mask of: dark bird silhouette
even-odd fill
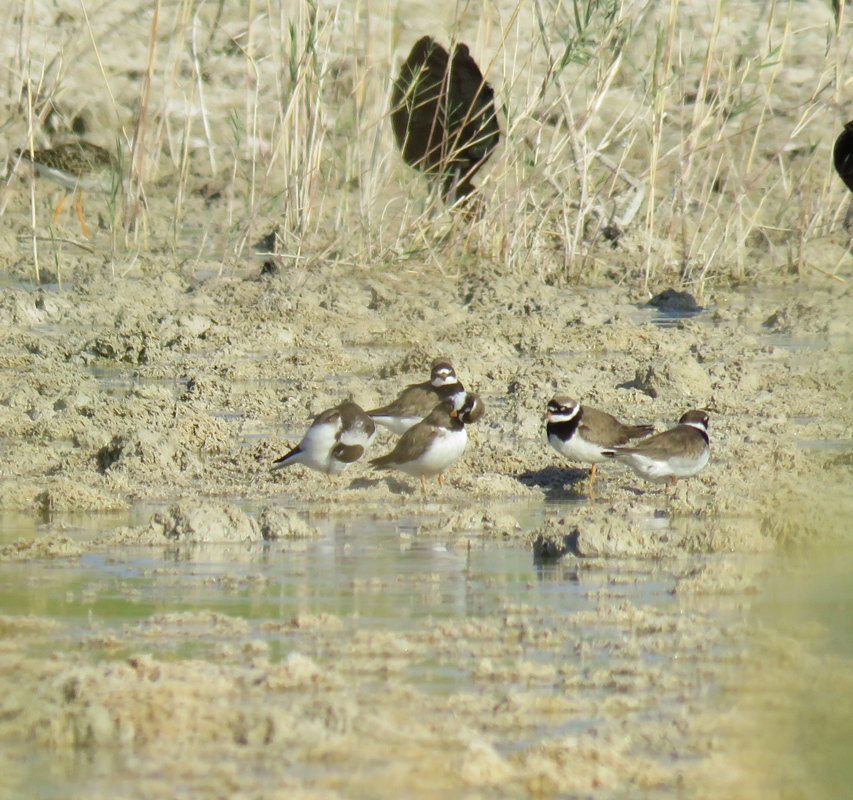
[[[442,198],[451,204],[475,191],[471,179],[488,159],[499,143],[500,133],[494,102],[494,91],[486,81],[465,44],[456,44],[452,55],[431,37],[425,36],[415,43],[393,86],[391,118],[396,141],[407,164],[441,180]]]
[[[844,129],[835,142],[833,154],[834,166],[839,175],[849,190],[853,193],[853,121],[849,121],[845,125]],[[853,201],[852,199],[843,222],[843,227],[849,231],[853,222]]]
[[[839,175],[849,190],[853,193],[853,120],[846,123],[844,130],[837,138],[834,147],[834,166]]]

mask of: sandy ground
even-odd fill
[[[762,582],[744,554],[806,549],[816,541],[849,539],[851,513],[851,296],[846,284],[711,293],[704,314],[661,328],[636,294],[620,289],[555,289],[513,277],[472,258],[468,275],[455,281],[425,268],[403,276],[332,267],[262,278],[258,265],[230,277],[182,278],[169,271],[132,280],[88,273],[64,289],[6,288],[2,303],[3,507],[41,515],[43,536],[0,549],[2,559],[77,558],[91,551],[117,557],[128,544],[192,547],[192,542],[244,542],[310,536],[313,517],[423,518],[420,535],[460,548],[466,539],[507,542],[605,571],[610,558],[676,559],[674,591],[686,599],[676,612],[643,609],[612,590],[601,594],[596,610],[555,621],[534,606],[508,607],[466,623],[424,626],[407,633],[361,631],[345,617],[272,621],[295,649],[282,660],[268,655],[267,629],[232,616],[155,617],[106,637],[66,635],[50,660],[29,654],[59,632],[49,618],[3,618],[3,732],[60,758],[53,770],[77,753],[104,760],[100,781],[128,797],[145,797],[179,783],[201,798],[229,792],[258,797],[526,796],[530,795],[667,796],[686,789],[691,796],[774,796],[778,761],[749,751],[766,769],[757,776],[737,742],[754,722],[755,707],[714,699],[740,667],[777,673],[785,694],[792,654],[806,645],[797,637],[759,647],[740,614],[711,615],[697,598],[717,597],[746,608]],[[334,484],[300,466],[272,474],[269,465],[301,436],[311,415],[349,396],[367,407],[388,400],[407,382],[419,380],[435,354],[451,355],[465,384],[483,394],[489,413],[472,429],[468,450],[425,502],[414,479],[376,474],[360,462]],[[671,498],[616,465],[602,468],[595,506],[585,501],[586,468],[562,463],[544,442],[540,418],[549,397],[566,391],[627,419],[669,425],[688,407],[711,407],[712,461],[700,475],[681,482]],[[167,506],[147,526],[109,531],[91,543],[75,543],[63,536],[59,512],[129,508],[143,500]],[[477,690],[435,696],[394,677],[422,661],[429,652],[460,669]],[[215,637],[232,648],[225,662],[110,653],[146,653],[150,637]],[[540,526],[526,528],[496,506],[514,503],[555,503]],[[596,727],[573,733],[563,728],[577,717],[601,719]],[[656,662],[662,652],[675,659],[665,668]],[[709,563],[708,554],[739,554]],[[382,434],[373,451],[391,446]],[[235,500],[261,511],[246,514]]]
[[[541,418],[550,396],[568,393],[626,419],[668,427],[689,407],[711,408],[712,462],[702,474],[679,485],[671,500],[618,465],[603,465],[596,503],[575,510],[579,525],[614,525],[625,553],[653,554],[672,545],[642,534],[641,518],[660,510],[704,519],[703,531],[681,545],[696,551],[767,549],[777,542],[834,530],[833,517],[847,518],[851,372],[848,358],[852,301],[847,285],[781,287],[763,292],[719,291],[705,299],[708,311],[668,327],[654,324],[655,313],[627,290],[556,289],[509,275],[472,259],[470,275],[455,281],[424,268],[411,283],[399,274],[371,274],[338,266],[264,278],[254,266],[242,277],[182,279],[170,273],[134,280],[92,275],[65,290],[9,288],[3,294],[4,359],[2,421],[8,454],[2,482],[5,509],[107,510],[138,501],[210,496],[307,504],[314,510],[399,515],[420,503],[419,486],[404,476],[375,474],[361,461],[334,484],[302,467],[271,473],[270,464],[302,436],[314,414],[349,397],[369,408],[393,398],[404,384],[423,379],[434,354],[450,355],[464,384],[483,395],[489,410],[483,421],[471,427],[468,452],[447,474],[449,485],[431,496],[449,505],[500,500],[569,501],[585,497],[584,465],[563,464],[545,443]],[[381,433],[372,453],[382,453],[393,441]],[[470,300],[468,286],[487,295]],[[752,519],[738,534],[738,519]]]
[[[853,297],[847,237],[838,230],[809,243],[805,261],[824,270],[768,271],[773,253],[749,279],[736,266],[696,291],[703,313],[661,322],[641,287],[637,242],[599,243],[593,254],[601,266],[580,280],[545,280],[541,270],[510,267],[490,245],[488,221],[470,237],[444,215],[406,253],[385,251],[376,261],[339,257],[324,245],[300,261],[286,247],[272,275],[233,244],[265,234],[279,216],[243,207],[245,180],[209,179],[203,142],[194,139],[189,179],[182,184],[177,153],[163,152],[161,172],[147,195],[148,239],[133,253],[115,249],[105,198],[86,198],[96,237],[80,243],[76,218],[67,213],[38,248],[43,286],[33,285],[29,176],[21,169],[4,189],[0,314],[0,510],[30,513],[40,520],[39,537],[0,547],[2,561],[68,563],[94,553],[119,558],[130,545],[187,548],[216,541],[249,548],[264,539],[288,542],[312,535],[311,520],[329,517],[423,520],[418,535],[460,547],[469,539],[563,558],[563,569],[614,571],[617,588],[601,592],[595,610],[554,621],[531,605],[509,606],[461,624],[433,623],[408,632],[360,631],[346,616],[320,615],[250,624],[238,616],[157,614],[110,637],[68,633],[47,615],[0,616],[0,726],[6,745],[0,786],[15,796],[23,752],[45,755],[59,777],[82,757],[117,797],[171,796],[178,785],[194,797],[673,797],[810,797],[808,783],[779,786],[780,757],[742,747],[756,721],[755,705],[739,700],[737,673],[762,674],[781,694],[792,690],[790,664],[802,665],[801,679],[819,674],[802,635],[768,633],[758,638],[744,618],[769,559],[826,542],[849,542],[853,515]],[[423,380],[432,357],[450,356],[466,386],[483,395],[488,414],[471,429],[467,452],[425,502],[416,481],[356,465],[334,484],[300,467],[272,473],[269,466],[301,437],[314,414],[349,397],[367,408],[391,400],[405,383]],[[554,394],[569,394],[627,420],[668,427],[688,408],[710,408],[711,464],[668,497],[618,465],[602,466],[595,505],[585,502],[585,467],[563,463],[545,442],[540,416]],[[71,541],[61,530],[63,513],[126,510],[144,502],[165,508],[144,525],[107,531],[91,542]],[[656,581],[656,560],[665,559],[679,607],[664,611],[631,604],[617,589],[624,558],[640,581]],[[430,654],[460,669],[476,690],[433,695],[398,677]],[[216,636],[228,647],[217,660],[151,656],[148,641]],[[101,144],[111,142],[107,102],[90,104],[87,118]],[[542,524],[527,527],[502,509],[515,503],[546,508]],[[37,229],[43,234],[57,192],[36,183]],[[278,660],[258,638],[274,630],[293,645],[290,654]],[[223,107],[246,95],[236,78],[218,88]],[[120,118],[129,116],[136,84],[117,86]],[[178,195],[186,230],[171,237]],[[126,58],[144,64],[145,50],[134,38]],[[661,271],[653,290],[677,284],[674,272]],[[223,114],[215,128],[223,151],[229,128]],[[76,72],[75,81],[98,80],[91,64]],[[601,720],[592,728],[572,730],[577,717]],[[373,456],[391,446],[392,438],[380,433]],[[833,672],[843,684],[851,673],[842,663]],[[75,5],[58,22],[80,22]],[[411,193],[419,184],[396,164]]]

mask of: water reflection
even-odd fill
[[[136,547],[87,550],[80,559],[0,563],[0,614],[31,614],[64,620],[72,637],[91,626],[117,629],[163,611],[188,612],[208,611],[256,621],[293,619],[306,614],[327,614],[349,620],[360,628],[387,628],[404,631],[421,622],[487,615],[515,603],[533,603],[559,615],[592,606],[602,590],[618,594],[639,605],[672,605],[672,580],[664,567],[630,562],[588,563],[581,568],[574,558],[537,563],[528,546],[485,543],[475,533],[452,539],[416,534],[423,519],[414,517],[400,520],[346,519],[312,520],[320,532],[319,538],[267,542]],[[82,541],[92,539],[99,527],[141,519],[152,512],[146,511],[111,515],[82,515],[62,523],[61,528]],[[44,527],[9,515],[1,518],[4,541],[44,534]],[[529,527],[538,515],[525,508],[518,515]],[[167,639],[155,645],[168,651],[175,644]]]
[[[396,520],[353,518],[312,519],[320,534],[312,539],[221,545],[89,548],[77,559],[0,563],[0,615],[21,620],[28,614],[53,626],[19,634],[14,645],[44,663],[66,659],[74,663],[122,662],[141,653],[184,670],[190,661],[202,676],[213,663],[234,679],[255,668],[262,674],[300,656],[330,669],[344,703],[368,710],[372,722],[386,693],[401,686],[416,696],[417,714],[430,702],[434,719],[444,719],[450,702],[454,718],[445,724],[488,733],[500,754],[527,754],[545,746],[562,749],[564,737],[583,737],[587,747],[601,740],[622,741],[624,728],[644,729],[642,741],[664,741],[689,707],[703,707],[730,643],[721,636],[718,621],[729,611],[694,612],[691,597],[672,594],[685,559],[575,559],[535,561],[529,545],[468,530],[465,516],[452,532],[438,521],[448,512],[427,506],[431,511]],[[336,780],[362,757],[336,765],[296,755],[294,768]],[[641,756],[658,770],[689,753],[680,738]],[[529,530],[556,510],[544,505],[502,508]],[[70,796],[56,786],[76,786],[73,778],[41,771],[38,754],[20,780],[37,771],[54,796]],[[77,779],[78,797],[97,778],[85,767]],[[123,770],[106,766],[103,782],[118,781]],[[647,796],[672,796],[668,789]],[[382,711],[391,720],[397,707]],[[469,796],[464,789],[448,797]],[[283,702],[271,691],[270,702]],[[127,689],[136,692],[136,677]]]

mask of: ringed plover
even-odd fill
[[[375,422],[387,428],[397,435],[401,435],[415,424],[423,420],[438,403],[454,395],[460,394],[459,407],[463,401],[464,387],[458,379],[452,363],[448,358],[435,358],[431,365],[431,376],[429,381],[408,385],[393,402],[385,406],[366,412]]]
[[[330,478],[339,475],[362,456],[375,437],[375,424],[362,408],[353,402],[346,401],[317,415],[300,443],[288,453],[274,462],[273,471],[294,464],[300,464],[325,474]]]
[[[704,410],[691,410],[683,414],[675,427],[649,437],[632,446],[620,446],[604,452],[604,456],[617,459],[627,464],[638,477],[653,482],[667,484],[664,491],[668,493],[669,485],[676,486],[678,478],[692,477],[705,467],[709,461],[710,449],[708,430],[709,416]]]
[[[606,461],[605,451],[628,443],[632,440],[653,433],[654,429],[651,425],[626,425],[610,414],[582,404],[569,397],[557,396],[549,401],[544,417],[549,445],[567,460],[590,463],[589,494],[593,496],[593,488],[598,464]]]
[[[475,394],[463,393],[442,401],[421,421],[409,428],[401,437],[392,452],[370,461],[373,467],[380,470],[397,469],[413,477],[420,477],[423,495],[427,493],[426,478],[438,476],[439,485],[443,486],[442,473],[464,453],[468,438],[464,421],[478,419],[482,416],[483,404]]]

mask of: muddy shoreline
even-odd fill
[[[115,760],[135,778],[131,788],[109,768],[100,779],[84,768],[81,787],[103,784],[141,797],[166,781],[186,781],[197,796],[214,796],[222,783],[263,796],[398,796],[417,784],[419,796],[461,796],[473,789],[504,797],[577,792],[620,798],[640,789],[663,798],[684,785],[713,797],[706,770],[722,762],[732,777],[740,770],[738,737],[752,716],[730,729],[732,706],[709,703],[700,686],[729,686],[733,662],[766,660],[779,641],[756,648],[744,615],[780,556],[848,539],[851,514],[850,293],[846,287],[783,288],[765,292],[715,291],[698,316],[664,321],[627,289],[558,289],[515,278],[483,262],[479,277],[454,282],[424,267],[415,287],[395,277],[333,266],[300,276],[261,277],[253,264],[239,277],[180,278],[170,272],[131,280],[89,275],[62,290],[7,286],[3,293],[4,367],[0,374],[4,439],[3,509],[40,518],[37,535],[0,547],[6,570],[63,562],[72,572],[104,557],[110,563],[136,558],[224,565],[213,596],[263,597],[279,578],[233,574],[236,564],[262,564],[278,552],[285,563],[324,545],[323,520],[387,521],[396,532],[384,547],[437,546],[452,558],[509,547],[540,563],[565,588],[582,575],[600,576],[586,593],[587,611],[551,617],[532,587],[528,603],[505,598],[464,619],[364,630],[356,616],[310,612],[254,620],[202,609],[71,627],[46,615],[4,616],[5,736],[28,741],[60,782],[81,754]],[[376,406],[422,375],[436,353],[451,356],[464,383],[483,395],[489,412],[472,430],[467,452],[424,501],[415,480],[377,474],[359,463],[334,484],[299,466],[273,474],[269,466],[301,436],[312,414],[347,397]],[[641,486],[630,471],[605,465],[594,506],[585,498],[587,469],[562,463],[545,442],[540,419],[548,398],[567,391],[627,419],[668,425],[687,407],[711,407],[712,464],[666,498],[658,486]],[[131,510],[142,503],[160,508],[140,525],[108,528],[89,538],[74,536],[73,514]],[[458,674],[463,690],[433,693],[412,681],[433,660]],[[426,568],[405,585],[424,598],[458,582]],[[353,598],[396,589],[400,580],[373,576],[352,581]],[[472,601],[498,580],[475,572],[464,579]],[[96,577],[88,590],[67,596],[95,603],[108,584]],[[169,642],[197,643],[195,659],[170,649]],[[633,595],[645,587],[660,598],[650,608]],[[57,644],[48,660],[38,655],[52,638]],[[535,524],[517,510],[540,508]],[[377,790],[368,761],[387,788]],[[676,669],[655,665],[661,653]]]
[[[0,211],[0,796],[70,797],[437,798],[809,798],[819,796],[827,751],[846,756],[852,732],[827,722],[848,708],[853,667],[832,637],[853,614],[825,621],[805,599],[831,570],[808,566],[823,547],[844,566],[853,547],[853,261],[843,217],[849,199],[831,169],[832,131],[840,130],[846,54],[823,7],[803,2],[773,13],[755,3],[735,4],[715,21],[703,4],[629,6],[630,18],[599,12],[582,35],[563,3],[540,19],[522,5],[361,7],[295,3],[291,8],[164,3],[162,18],[123,0],[109,3],[40,3],[7,10],[4,179]],[[351,398],[367,409],[388,402],[408,383],[422,381],[434,356],[446,356],[487,407],[461,458],[424,500],[415,479],[372,472],[364,459],[334,483],[301,467],[271,472],[319,411]],[[425,33],[468,43],[495,89],[503,141],[478,177],[483,217],[451,213],[394,151],[387,104],[392,77],[412,43]],[[586,498],[586,465],[564,463],[546,443],[541,419],[548,400],[559,393],[662,431],[692,407],[710,409],[711,462],[668,496],[618,464],[601,465],[595,505]],[[86,193],[87,241],[73,212],[52,216],[62,190],[33,174],[14,152],[79,136],[122,154],[126,173],[119,194]],[[665,289],[692,291],[700,313],[666,313],[647,302]],[[811,712],[826,744],[806,754],[799,722]],[[774,617],[760,607],[798,587]],[[262,236],[278,244],[272,257],[251,248]],[[850,583],[838,568],[830,607]],[[369,455],[389,450],[394,439],[381,432]]]
[[[849,347],[851,298],[847,287],[783,290],[741,294],[721,291],[705,299],[707,310],[691,317],[667,319],[626,290],[561,290],[499,274],[486,263],[476,284],[490,289],[491,303],[471,302],[463,286],[426,271],[402,297],[399,278],[330,267],[293,286],[286,275],[269,280],[248,269],[244,278],[180,279],[173,275],[131,281],[98,277],[60,291],[6,288],[0,318],[5,332],[2,421],[10,463],[21,467],[2,476],[4,509],[55,512],[112,510],[144,500],[166,503],[186,496],[272,501],[322,514],[324,508],[385,515],[420,501],[414,480],[373,473],[363,460],[330,487],[322,476],[298,466],[272,474],[269,465],[303,435],[313,415],[349,397],[369,408],[390,400],[407,383],[422,380],[432,357],[441,353],[453,358],[462,381],[485,398],[489,412],[470,432],[468,450],[428,500],[453,506],[492,500],[573,501],[584,499],[584,465],[564,463],[545,443],[540,416],[553,394],[570,394],[627,420],[652,422],[662,431],[690,406],[711,408],[712,459],[709,468],[678,486],[671,500],[618,465],[605,465],[596,507],[579,506],[579,516],[626,518],[631,513],[693,514],[709,520],[754,517],[771,542],[791,537],[796,505],[803,506],[802,524],[832,536],[834,514],[844,519],[851,427]],[[393,437],[381,432],[371,456],[393,446]],[[751,532],[728,549],[754,549]]]

